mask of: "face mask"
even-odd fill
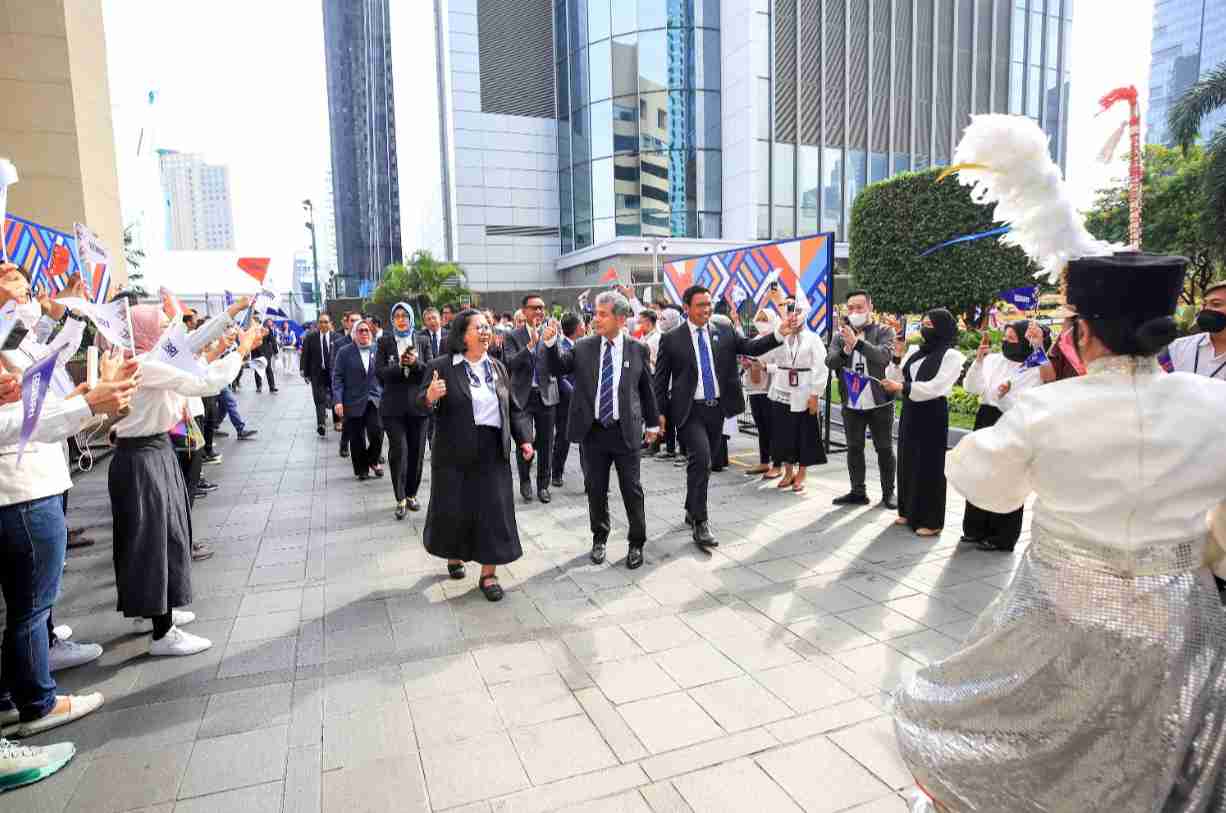
[[[23,304],[16,304],[15,311],[17,317],[28,329],[32,329],[42,316],[42,309],[38,302],[33,301]]]
[[[769,322],[755,322],[755,328],[759,336],[767,333],[772,332],[773,328]]]
[[[848,319],[852,327],[858,329],[863,327],[869,320],[868,314],[864,313],[854,313],[849,315]]]
[[[927,326],[921,328],[921,335],[925,343],[932,343],[939,337],[935,327],[925,327]]]
[[[1206,309],[1199,312],[1196,322],[1197,326],[1209,333],[1216,333],[1226,329],[1226,313],[1214,310]]]
[[[1021,362],[1028,358],[1031,352],[1029,344],[1022,342],[1002,342],[1002,353],[1006,359],[1013,362]]]

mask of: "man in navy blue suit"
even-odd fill
[[[385,473],[378,461],[381,455],[383,430],[378,407],[382,397],[382,386],[376,374],[374,358],[373,331],[370,323],[363,320],[356,323],[353,332],[353,342],[342,347],[337,353],[332,375],[333,398],[337,417],[344,421],[344,438],[348,443],[354,472],[359,480],[366,480],[371,474],[381,478]]]

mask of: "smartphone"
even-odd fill
[[[3,345],[2,350],[13,350],[17,349],[25,338],[28,330],[23,323],[19,322],[12,327],[10,332]]]

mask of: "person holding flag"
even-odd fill
[[[770,351],[763,357],[770,375],[769,393],[772,471],[783,467],[783,476],[776,488],[789,488],[799,494],[805,490],[806,467],[827,462],[825,452],[821,444],[818,411],[819,400],[824,394],[829,374],[825,365],[826,349],[817,333],[802,328],[786,337],[782,345]],[[807,307],[797,307],[796,299],[788,298],[783,303],[781,310],[785,319],[795,316],[803,326],[807,315]]]
[[[1007,326],[1004,333],[1001,353],[990,353],[988,332],[984,332],[974,361],[965,375],[963,386],[966,391],[978,396],[980,404],[974,426],[976,431],[996,424],[1006,411],[1014,407],[1020,394],[1030,388],[1041,384],[1040,368],[1048,361],[1044,347],[1045,335],[1036,322],[1021,320]],[[984,550],[1010,552],[1014,550],[1022,529],[1023,507],[1003,514],[989,511],[968,501],[964,516],[961,543],[976,545]]]

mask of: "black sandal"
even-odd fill
[[[487,599],[492,602],[500,601],[504,597],[504,592],[499,583],[496,576],[491,575],[481,577],[479,584],[481,590]]]
[[[464,564],[462,563],[458,564],[448,563],[447,566],[448,573],[450,578],[458,580],[465,578],[466,573]]]

